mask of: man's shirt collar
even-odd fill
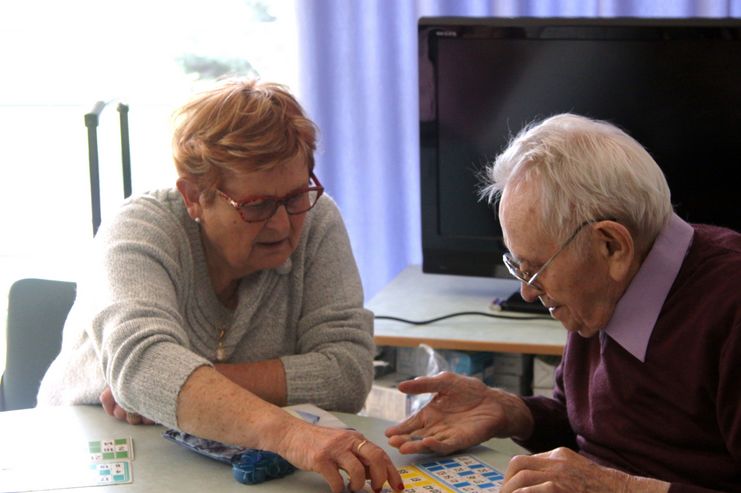
[[[679,271],[691,244],[694,231],[692,226],[673,213],[669,220],[656,239],[649,253],[617,305],[614,314],[603,331],[635,357],[644,363],[650,337],[664,302]]]

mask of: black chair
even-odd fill
[[[61,348],[62,330],[67,316],[76,296],[76,284],[71,282],[39,279],[20,279],[12,285],[9,293],[7,322],[6,367],[0,383],[0,410],[5,411],[35,407],[37,394],[40,382],[53,359],[57,356]]]

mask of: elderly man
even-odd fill
[[[495,437],[511,437],[535,454],[511,459],[502,493],[518,491],[539,492],[680,492],[741,491],[741,234],[732,230],[706,225],[690,225],[673,213],[668,186],[659,167],[642,146],[614,125],[564,113],[523,130],[490,167],[484,195],[490,200],[500,198],[499,216],[509,251],[503,258],[512,275],[521,281],[521,293],[526,300],[540,300],[570,333],[561,364],[557,369],[553,398],[516,396],[487,386],[477,380],[447,373],[405,382],[398,387],[409,394],[436,392],[430,405],[386,432],[390,443],[404,453],[428,452],[449,453]]]

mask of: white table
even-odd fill
[[[206,458],[162,438],[163,426],[132,426],[107,416],[99,406],[75,406],[0,412],[0,445],[3,453],[22,453],[32,445],[38,451],[40,443],[34,441],[43,439],[48,448],[47,457],[29,456],[27,460],[39,464],[39,473],[43,474],[42,460],[52,460],[55,454],[60,454],[90,440],[126,437],[133,437],[134,457],[132,468],[134,481],[130,484],[56,490],[75,492],[88,491],[100,493],[107,492],[155,492],[176,491],[180,493],[213,491],[222,493],[235,492],[318,492],[327,493],[329,489],[322,477],[314,473],[298,471],[286,477],[247,487],[235,481],[228,465]],[[395,464],[402,465],[421,460],[424,456],[403,456],[387,445],[383,432],[391,423],[385,421],[348,414],[335,413],[344,423],[357,429],[388,451]],[[509,440],[493,440],[465,452],[471,454],[503,471],[512,455],[523,450]]]
[[[434,348],[447,349],[553,355],[561,355],[566,341],[566,331],[559,322],[546,317],[535,320],[520,320],[528,315],[509,312],[497,312],[511,318],[493,318],[478,316],[461,316],[426,325],[412,325],[401,322],[386,320],[376,320],[374,337],[377,345],[398,346],[417,346],[423,342]],[[425,320],[456,312],[471,311],[495,313],[489,308],[494,298],[506,298],[519,288],[518,281],[423,273],[417,264],[406,268],[380,292],[368,302],[367,306],[378,316],[383,315],[415,320]]]

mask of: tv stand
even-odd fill
[[[507,299],[518,287],[518,281],[511,280],[423,273],[419,265],[413,265],[408,267],[367,303],[367,307],[377,315],[393,316],[409,320],[426,320],[458,312],[483,312],[501,315],[508,318],[495,318],[473,315],[460,316],[425,325],[414,325],[392,320],[376,320],[374,337],[376,345],[411,347],[424,343],[434,348],[445,349],[551,355],[561,355],[566,341],[567,332],[560,323],[544,315],[531,320],[534,314],[510,311],[496,311],[491,308],[494,298]]]

